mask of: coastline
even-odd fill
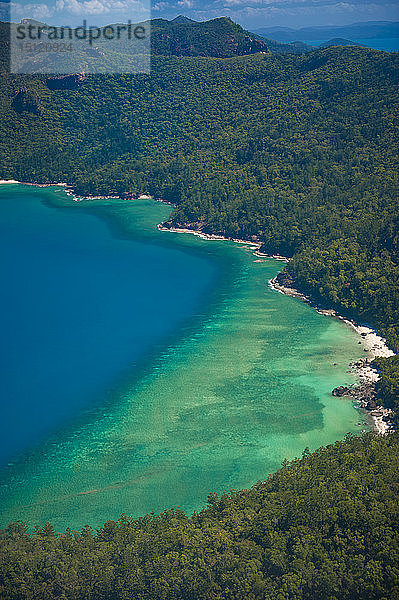
[[[355,373],[358,382],[349,387],[339,386],[332,391],[333,396],[345,396],[352,399],[356,408],[362,411],[368,419],[375,432],[381,435],[385,435],[393,430],[391,416],[393,411],[376,403],[375,385],[380,377],[376,368],[372,366],[372,361],[377,357],[388,357],[396,355],[388,346],[386,341],[376,330],[358,323],[341,315],[334,309],[324,309],[317,305],[310,296],[305,295],[294,287],[289,287],[281,284],[277,281],[281,272],[268,282],[269,287],[275,291],[298,299],[308,304],[320,314],[340,320],[352,327],[362,339],[358,342],[364,344],[364,350],[367,354],[366,358],[355,361],[348,365],[351,372]],[[247,245],[253,252],[254,256],[261,258],[271,258],[287,263],[291,259],[277,254],[272,255],[259,251],[263,244],[257,240],[247,240],[225,237],[221,235],[205,233],[199,230],[186,228],[166,227],[161,223],[157,228],[162,231],[191,234],[206,240],[232,241],[238,243]]]
[[[342,320],[354,329],[361,336],[364,347],[367,357],[349,364],[349,369],[356,374],[359,383],[348,387],[340,386],[331,391],[333,396],[342,396],[351,397],[357,409],[364,411],[376,433],[384,435],[392,430],[391,416],[392,411],[383,407],[375,402],[375,385],[379,378],[378,372],[371,364],[376,357],[388,357],[396,355],[387,345],[385,338],[379,336],[376,330],[358,323],[341,315],[334,309],[323,309],[314,302],[311,297],[304,294],[294,287],[281,284],[278,280],[280,273],[268,282],[269,287],[275,291],[298,299],[308,304],[320,314]],[[287,263],[291,259],[277,254],[268,254],[260,251],[262,244],[254,235],[252,240],[245,240],[206,233],[200,230],[181,227],[167,227],[162,223],[156,227],[161,231],[168,231],[174,233],[182,233],[194,235],[208,241],[229,241],[246,245],[257,258],[271,258]],[[78,196],[73,192],[73,186],[66,183],[49,183],[43,184],[11,180],[0,180],[0,184],[15,184],[35,186],[40,188],[51,187],[63,187],[67,195],[72,196],[74,201],[79,202],[83,200],[132,199],[132,200],[151,199],[173,206],[173,204],[147,194],[121,196],[117,195],[96,196],[92,195]]]
[[[15,184],[31,186],[40,188],[55,187],[63,187],[66,194],[73,197],[74,201],[91,200],[123,199],[154,199],[150,194],[141,194],[137,197],[130,194],[123,196],[117,194],[101,195],[94,195],[88,194],[85,196],[79,196],[74,193],[73,185],[63,182],[53,182],[44,184],[28,182],[24,182],[10,179],[12,180],[0,180],[0,185]],[[170,205],[171,203],[160,200],[156,200]]]
[[[271,255],[266,253],[260,252],[260,250],[262,243],[256,240],[246,240],[235,238],[227,237],[215,234],[210,234],[197,230],[186,228],[166,227],[161,223],[156,227],[161,231],[165,231],[175,233],[182,233],[191,234],[208,241],[229,241],[247,245],[253,252],[254,256],[261,258],[271,258],[288,263],[289,258],[276,254]]]
[[[358,323],[341,315],[334,309],[323,309],[314,302],[311,297],[300,292],[296,288],[283,285],[278,280],[279,274],[268,282],[270,288],[278,292],[298,299],[312,306],[319,314],[341,320],[353,328],[362,339],[358,342],[364,344],[364,350],[368,355],[364,358],[349,364],[350,370],[355,373],[359,383],[348,387],[340,386],[331,391],[334,396],[344,396],[352,398],[356,407],[364,412],[369,419],[376,433],[384,435],[392,430],[391,416],[393,411],[376,404],[375,385],[380,377],[376,368],[372,366],[372,361],[377,357],[388,357],[396,355],[388,346],[386,341],[376,330]]]
[[[15,184],[26,185],[33,186],[41,188],[59,186],[57,187],[62,187],[70,189],[73,187],[68,184],[63,182],[51,183],[42,184],[38,183],[27,182],[23,182],[11,179],[9,180],[0,180],[0,185]]]

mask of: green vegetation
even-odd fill
[[[152,49],[155,55],[198,56],[203,56],[224,58],[239,55],[253,54],[257,52],[287,53],[304,54],[314,48],[301,42],[286,44],[259,36],[245,30],[228,18],[222,17],[204,22],[182,22],[178,20],[169,21],[162,19],[151,20],[151,33]]]
[[[251,489],[208,498],[208,508],[189,518],[179,509],[166,511],[158,516],[151,514],[135,519],[122,516],[118,522],[109,521],[95,532],[87,527],[80,531],[57,535],[49,523],[29,536],[22,522],[11,524],[0,533],[0,597],[9,600],[132,600],[256,600],[393,600],[399,598],[398,469],[398,440],[396,434],[384,437],[369,434],[340,442],[288,463],[279,471]]]
[[[396,424],[399,419],[399,357],[396,356],[391,358],[379,358],[374,361],[380,373],[381,377],[377,384],[377,392],[379,397],[383,399],[385,406],[394,410]]]
[[[207,22],[191,23],[178,23],[161,19],[156,19],[151,22],[151,38],[153,52],[158,55],[197,56],[212,56],[222,58],[255,53],[261,51],[268,52],[267,42],[244,30],[228,18],[218,18]]]
[[[134,194],[148,192],[178,205],[170,222],[245,239],[256,235],[266,250],[294,257],[286,269],[302,289],[345,314],[376,326],[396,351],[399,347],[398,189],[396,144],[398,55],[353,47],[329,47],[300,56],[261,54],[229,58],[153,56],[151,75],[89,76],[77,89],[49,90],[44,76],[1,76],[1,176],[28,181],[69,181],[80,194]],[[203,24],[153,22],[155,51],[166,54],[174,52],[170,44],[178,39],[173,31],[185,32],[190,53],[203,53],[208,38],[208,50],[218,55],[234,24],[225,18]],[[391,406],[389,386],[380,385],[381,398]],[[240,44],[244,44],[246,33],[241,30]],[[171,36],[163,36],[166,27]]]
[[[261,240],[264,250],[293,256],[286,270],[301,289],[342,312],[378,327],[395,349],[399,351],[399,303],[397,157],[394,148],[397,113],[398,56],[356,47],[331,47],[303,55],[262,53],[220,58],[260,50],[245,32],[231,43],[224,36],[231,24],[219,19],[195,34],[198,24],[154,22],[155,53],[151,75],[90,76],[73,89],[49,90],[45,76],[0,76],[0,177],[35,182],[68,181],[78,193],[136,195],[145,191],[177,204],[169,224],[193,227],[230,236]],[[250,490],[209,497],[209,508],[188,518],[180,509],[136,519],[123,517],[98,529],[57,535],[49,523],[30,536],[22,523],[12,524],[1,533],[0,597],[9,600],[151,599],[348,600],[386,600],[399,597],[397,516],[398,440],[396,434],[381,439],[371,435],[346,440],[295,461]],[[376,361],[382,376],[377,389],[386,405],[398,409],[399,363],[396,357]]]

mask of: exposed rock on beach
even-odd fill
[[[366,412],[370,418],[374,428],[379,434],[385,434],[394,429],[391,421],[392,410],[382,407],[378,402],[376,391],[376,383],[379,379],[378,371],[373,365],[373,360],[378,357],[389,357],[395,354],[387,345],[386,340],[380,336],[376,331],[368,327],[359,325],[352,320],[347,319],[332,309],[321,308],[314,303],[310,297],[298,291],[293,280],[286,272],[282,271],[273,279],[269,281],[270,288],[290,296],[298,298],[305,302],[310,304],[321,314],[343,320],[355,329],[360,337],[359,344],[363,344],[367,357],[354,362],[349,365],[350,369],[355,372],[359,383],[348,386],[339,386],[332,391],[332,395],[336,397],[347,397],[352,399],[356,407]]]

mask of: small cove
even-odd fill
[[[171,212],[168,206],[150,200],[73,202],[61,189],[1,185],[3,257],[1,265],[6,292],[2,307],[4,340],[2,361],[7,376],[2,384],[3,419],[11,426],[1,448],[4,456],[0,490],[1,524],[21,518],[31,525],[51,521],[57,529],[80,528],[87,523],[94,526],[124,513],[138,515],[179,505],[189,512],[202,507],[209,492],[249,486],[279,467],[283,459],[299,455],[305,447],[315,448],[341,438],[349,431],[359,431],[360,416],[349,400],[331,397],[333,386],[354,382],[347,365],[363,354],[357,334],[346,324],[321,315],[303,303],[268,289],[267,283],[282,267],[273,259],[255,260],[250,248],[226,241],[205,241],[194,236],[161,232],[155,226]]]

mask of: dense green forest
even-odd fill
[[[225,18],[220,18],[205,22],[176,23],[162,19],[151,20],[151,39],[153,52],[158,55],[197,56],[211,56],[223,58],[239,55],[251,54],[263,51],[268,52],[267,43],[257,36],[246,31],[229,19]]]
[[[163,19],[155,19],[151,21],[151,40],[153,53],[157,55],[198,56],[209,56],[223,58],[239,55],[253,54],[257,52],[290,53],[303,54],[313,49],[312,47],[300,42],[286,44],[259,36],[245,30],[228,18],[222,17],[203,22],[187,21],[177,19],[170,21]]]
[[[399,550],[398,444],[397,433],[384,437],[368,434],[362,437],[352,437],[311,454],[305,451],[303,458],[285,464],[281,470],[248,490],[231,492],[220,497],[210,493],[207,508],[189,518],[183,511],[176,509],[135,519],[123,516],[117,522],[108,521],[95,532],[87,526],[80,532],[68,531],[60,536],[48,523],[29,536],[22,522],[11,524],[0,532],[0,598],[10,600],[254,600],[394,600],[399,598]]]
[[[363,48],[331,47],[302,55],[261,53],[225,58],[167,55],[183,34],[190,42],[185,51],[199,54],[208,35],[214,52],[221,54],[219,43],[231,36],[232,28],[244,53],[247,33],[227,19],[218,19],[205,24],[154,22],[155,53],[152,59],[152,74],[90,76],[72,89],[50,90],[45,76],[1,75],[1,151],[0,176],[27,181],[68,181],[81,194],[135,194],[147,192],[177,204],[170,223],[241,238],[258,237],[265,250],[294,257],[286,269],[300,288],[331,307],[378,328],[396,351],[399,347],[398,193],[397,118],[398,55]],[[382,371],[389,381],[379,389],[387,405],[398,404],[390,391],[398,370],[391,359]]]
[[[219,20],[195,36],[195,24],[154,22],[155,40],[151,74],[94,76],[72,80],[62,89],[52,89],[46,76],[9,75],[5,65],[0,77],[0,178],[34,182],[68,181],[79,194],[117,194],[127,198],[146,192],[177,205],[168,224],[260,241],[265,251],[293,257],[285,269],[297,286],[325,304],[380,329],[395,350],[399,350],[399,209],[396,154],[398,55],[352,47],[332,47],[304,54],[274,54],[250,41],[242,29],[227,47],[232,22]],[[23,523],[13,523],[0,533],[0,598],[8,600],[152,599],[375,600],[399,599],[398,541],[398,434],[383,438],[369,435],[348,439],[292,462],[250,490],[209,497],[208,508],[190,518],[178,509],[134,519],[125,516],[98,529],[56,534],[49,523],[29,536]],[[375,361],[382,376],[377,391],[387,407],[399,408],[399,360],[395,357]],[[210,34],[213,48],[205,44]]]

